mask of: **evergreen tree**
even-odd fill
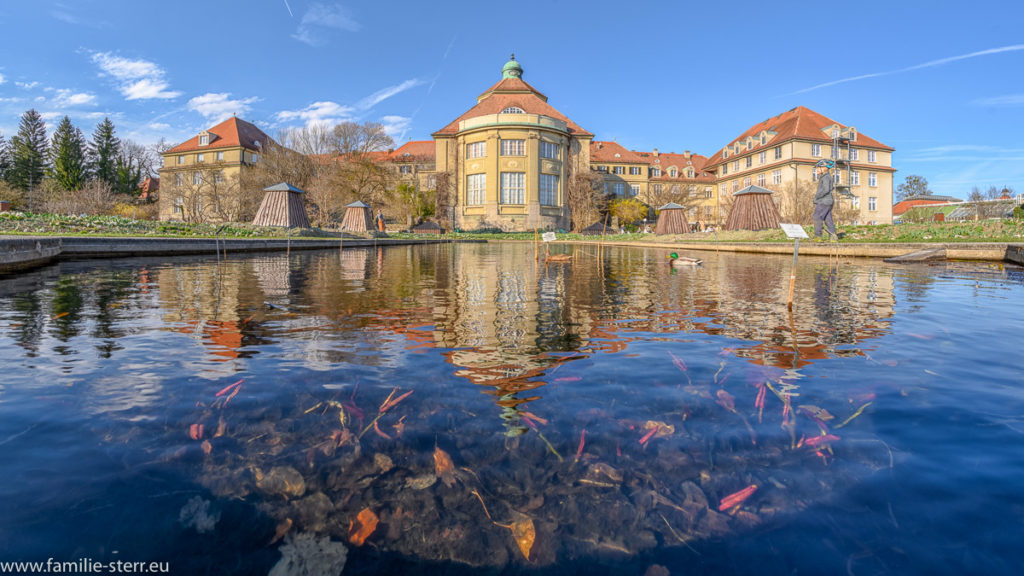
[[[81,189],[87,178],[87,161],[85,153],[86,143],[82,131],[72,125],[67,115],[62,120],[53,134],[50,149],[50,175],[65,191],[76,191]]]
[[[12,163],[9,146],[1,133],[0,135],[0,181],[6,182],[9,177],[12,165]]]
[[[149,172],[150,168],[149,153],[145,147],[130,140],[121,141],[120,149],[115,164],[115,182],[113,188],[115,192],[132,195],[138,194],[143,175]]]
[[[115,127],[108,117],[96,127],[93,134],[92,141],[89,145],[89,157],[91,172],[96,179],[108,184],[112,187],[116,185],[117,159],[121,145],[115,134]]]
[[[9,179],[12,185],[23,190],[33,190],[41,184],[46,169],[47,151],[47,144],[45,123],[37,111],[31,109],[22,115],[18,132],[11,140],[11,152],[12,164],[11,175]]]

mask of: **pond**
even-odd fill
[[[1018,574],[1024,567],[1018,544],[1024,534],[1024,369],[1021,364],[1024,273],[1017,267],[970,263],[901,267],[870,260],[801,257],[792,312],[786,306],[791,257],[704,253],[702,267],[671,268],[664,248],[553,247],[573,261],[538,265],[531,244],[499,243],[368,248],[251,256],[65,262],[30,273],[0,278],[0,462],[0,572],[7,562],[79,562],[63,571],[129,562],[136,573],[213,574],[391,573],[506,574]]]

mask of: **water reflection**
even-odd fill
[[[895,335],[897,293],[923,302],[930,294],[907,289],[909,272],[880,263],[806,258],[799,268],[793,309],[786,308],[789,258],[704,254],[704,267],[676,271],[667,266],[663,249],[579,249],[572,264],[536,263],[530,244],[468,245],[354,249],[218,259],[61,264],[39,273],[0,282],[0,345],[16,359],[0,390],[0,451],[21,449],[5,494],[44,501],[26,481],[37,458],[20,439],[36,414],[51,413],[72,431],[57,440],[69,462],[89,452],[69,439],[77,435],[127,476],[139,469],[169,471],[200,487],[205,498],[252,503],[270,527],[256,538],[264,548],[281,525],[349,541],[348,525],[366,507],[381,516],[375,546],[405,558],[483,566],[551,566],[580,559],[641,557],[726,537],[804,510],[893,465],[888,444],[877,437],[873,411],[907,392],[879,381],[906,359],[882,343]],[[517,518],[535,521],[537,546],[524,559],[501,525]],[[451,477],[436,472],[439,449],[456,462]],[[79,479],[87,487],[97,471],[84,464]]]

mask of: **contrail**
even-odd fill
[[[786,95],[794,95],[808,92],[822,88],[863,79],[891,75],[926,68],[938,66],[953,62],[982,56],[1008,52],[1024,50],[1024,43],[974,52],[967,54],[939,59],[895,70],[889,71],[865,74],[824,83],[790,93]]]
[[[288,0],[284,0],[284,3],[288,11],[289,11],[290,17],[294,18],[293,12],[292,11],[288,2]]]

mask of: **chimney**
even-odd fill
[[[684,156],[688,161],[691,157],[691,151],[687,150],[685,150],[684,152]]]
[[[657,148],[654,148],[653,150],[653,154],[656,158],[657,157],[659,156],[659,152]]]

